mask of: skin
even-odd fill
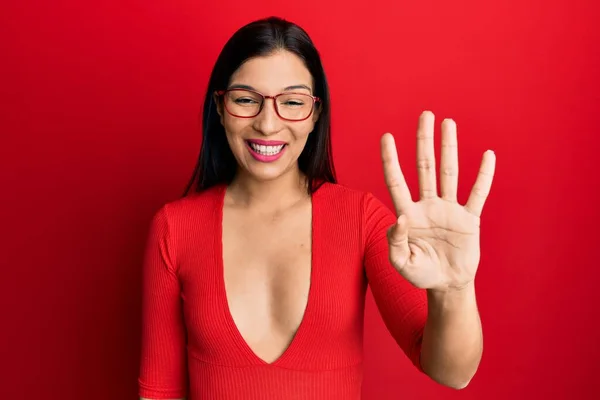
[[[231,314],[242,336],[258,357],[270,363],[280,357],[290,343],[301,322],[307,302],[310,283],[311,261],[311,201],[305,189],[306,182],[297,165],[297,161],[318,118],[318,112],[306,121],[291,122],[283,120],[276,114],[272,100],[266,100],[263,110],[257,117],[250,119],[237,118],[230,115],[221,107],[219,111],[231,149],[239,165],[238,174],[226,192],[223,219],[224,272],[227,297]],[[289,52],[278,52],[270,56],[252,59],[243,64],[231,78],[230,86],[243,85],[249,86],[266,95],[275,95],[292,86],[306,86],[307,89],[295,88],[295,92],[312,94],[312,77],[300,59]],[[266,163],[255,160],[246,146],[247,139],[281,140],[287,143],[281,158],[274,162]]]
[[[309,292],[311,264],[311,201],[306,192],[306,179],[298,169],[297,160],[318,117],[318,111],[307,121],[290,122],[280,119],[274,111],[272,100],[268,100],[262,112],[255,118],[245,119],[233,117],[220,107],[219,112],[230,146],[239,166],[236,178],[226,191],[223,218],[223,251],[225,283],[230,312],[243,338],[258,357],[269,363],[281,356],[290,343],[302,320]],[[479,174],[466,206],[459,205],[456,199],[458,175],[456,124],[448,119],[442,122],[441,195],[437,193],[433,138],[434,115],[426,111],[420,117],[417,132],[417,152],[419,180],[419,201],[413,202],[398,160],[393,136],[388,133],[381,137],[381,154],[386,183],[398,216],[397,223],[388,230],[389,260],[402,276],[414,285],[427,290],[429,312],[423,339],[421,361],[424,371],[436,382],[455,389],[464,388],[476,373],[482,354],[483,337],[476,299],[474,280],[479,261],[479,229],[481,212],[491,186],[495,165],[495,154],[489,150],[484,155]],[[306,85],[305,93],[311,93],[312,78],[300,59],[282,50],[270,56],[252,59],[243,64],[231,78],[231,85],[248,85],[267,95],[278,94],[290,86]],[[244,144],[247,139],[283,140],[287,143],[286,153],[277,161],[270,163],[255,161]]]
[[[244,184],[249,183],[262,185],[268,181],[286,179],[299,180],[300,176],[297,161],[319,116],[318,108],[306,121],[285,121],[278,117],[273,106],[273,100],[268,99],[258,117],[252,118],[236,118],[227,113],[221,104],[218,110],[231,149],[239,165],[237,182]],[[229,88],[240,86],[250,87],[265,95],[274,95],[285,92],[294,92],[312,94],[312,76],[298,57],[288,52],[280,51],[270,56],[251,59],[243,64],[230,78]],[[246,149],[245,139],[283,140],[287,143],[284,155],[274,163],[257,162]]]
[[[441,194],[437,194],[436,163],[434,152],[434,115],[427,110],[420,117],[417,132],[417,165],[419,181],[419,201],[413,201],[398,160],[393,135],[385,134],[380,141],[385,179],[398,216],[397,222],[388,232],[390,262],[402,276],[414,285],[427,290],[429,312],[422,345],[421,363],[426,373],[436,382],[457,389],[466,387],[475,374],[481,360],[483,348],[483,338],[481,322],[477,307],[474,281],[480,258],[480,218],[485,201],[490,191],[495,170],[495,154],[489,150],[484,153],[479,172],[466,205],[462,206],[457,201],[458,172],[457,129],[454,120],[446,119],[441,123],[442,138],[440,186]]]

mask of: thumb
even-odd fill
[[[395,224],[391,226],[387,233],[389,245],[390,257],[393,264],[397,267],[401,267],[405,265],[410,256],[410,249],[408,243],[408,221],[406,216],[402,213],[398,218]]]

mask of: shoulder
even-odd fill
[[[315,193],[315,197],[325,200],[342,202],[342,204],[347,203],[361,202],[368,193],[368,192],[350,187],[337,183],[324,183]]]
[[[208,218],[217,214],[222,207],[222,203],[225,186],[218,185],[200,192],[196,192],[175,200],[170,201],[162,205],[155,213],[154,219],[163,221],[172,229],[176,229],[183,226],[200,226],[207,225]]]
[[[375,195],[369,191],[352,188],[339,184],[326,183],[315,194],[316,202],[320,216],[333,226],[344,226],[346,231],[352,231],[356,229],[361,233],[362,242],[367,244],[384,240],[388,228],[396,222],[396,215]]]
[[[364,190],[353,188],[337,183],[324,183],[315,194],[321,200],[324,206],[338,209],[345,208],[355,212],[360,212],[368,215],[376,212],[391,213],[390,209],[376,196],[372,192]]]

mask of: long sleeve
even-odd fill
[[[387,231],[396,221],[395,215],[381,202],[371,194],[366,193],[364,200],[363,238],[365,242],[365,253],[364,260],[367,277],[373,295],[379,311],[387,328],[405,354],[419,370],[423,371],[420,362],[421,344],[425,325],[427,318],[427,299],[425,290],[417,288],[403,278],[391,264],[389,258],[387,235]]]
[[[158,211],[151,222],[144,258],[142,286],[142,323],[141,356],[139,383],[139,395],[144,398],[157,399],[177,399],[186,397],[187,378],[185,330],[182,307],[180,284],[176,272],[176,264],[167,215],[167,206]]]

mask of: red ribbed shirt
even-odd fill
[[[151,399],[226,400],[321,400],[344,400],[361,399],[363,320],[366,288],[369,284],[386,326],[409,359],[420,370],[421,341],[427,315],[426,291],[411,286],[389,263],[386,231],[396,220],[393,213],[371,194],[327,182],[312,195],[312,260],[311,283],[306,310],[298,330],[287,350],[274,362],[268,363],[260,359],[244,341],[230,314],[224,284],[222,246],[222,217],[226,185],[220,185],[166,204],[154,215],[146,249],[143,278],[142,350],[139,390],[140,396]]]

